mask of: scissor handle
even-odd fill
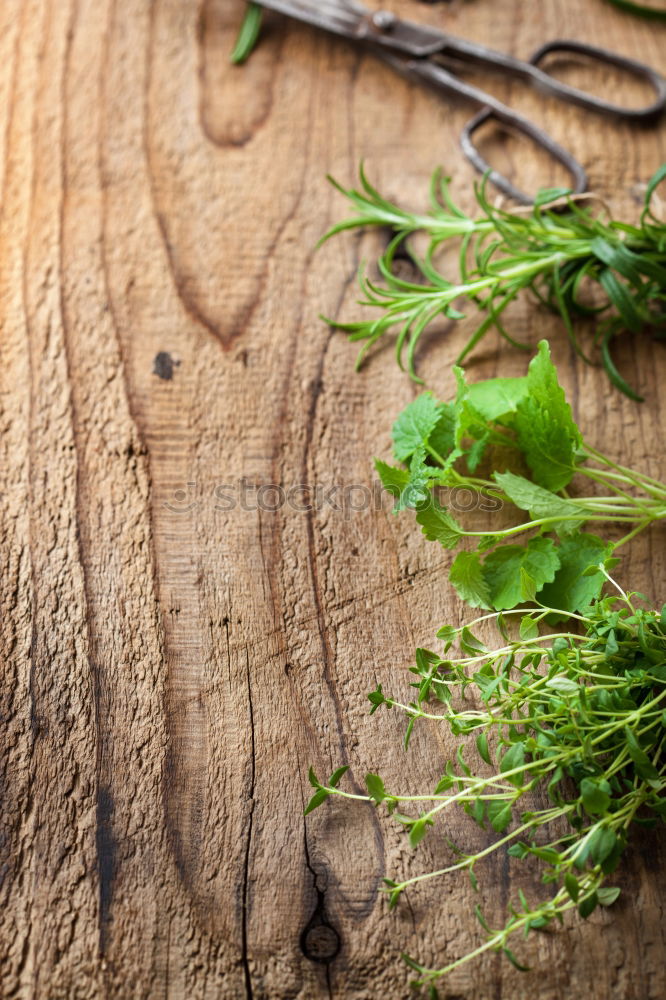
[[[544,131],[522,116],[498,106],[482,108],[464,127],[461,133],[460,143],[466,157],[480,173],[487,175],[490,181],[501,191],[522,204],[530,205],[535,200],[517,188],[505,177],[490,166],[474,144],[472,137],[476,130],[490,120],[494,120],[526,136],[564,166],[571,176],[573,183],[571,188],[574,193],[583,193],[588,187],[587,175],[583,167],[574,156],[556,142]]]
[[[644,64],[609,50],[573,40],[556,39],[541,46],[531,57],[530,63],[537,68],[541,81],[534,81],[545,83],[547,90],[557,96],[583,107],[620,118],[634,120],[650,120],[661,114],[666,106],[666,80],[661,74]],[[539,66],[543,59],[554,52],[571,53],[588,57],[599,63],[616,67],[648,82],[655,93],[655,100],[650,104],[638,109],[627,108],[608,101],[558,80]]]
[[[482,107],[479,113],[472,118],[463,129],[460,142],[464,153],[477,170],[488,175],[494,186],[522,204],[531,204],[533,199],[517,188],[505,177],[490,167],[474,144],[472,137],[475,131],[488,120],[492,119],[526,136],[564,166],[572,177],[572,190],[577,194],[587,189],[587,177],[584,169],[574,156],[561,146],[540,128],[492,96],[456,76],[443,66],[431,59],[403,60],[389,53],[381,53],[381,57],[403,75],[425,82],[434,87],[464,98]]]

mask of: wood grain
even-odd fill
[[[366,715],[365,695],[378,681],[399,690],[416,643],[431,643],[437,625],[464,615],[446,584],[448,557],[374,499],[360,511],[361,487],[372,488],[371,455],[387,455],[391,420],[416,391],[383,349],[354,377],[354,348],[318,320],[318,314],[353,316],[357,262],[378,247],[379,235],[339,238],[315,254],[317,237],[346,210],[324,175],[352,182],[361,158],[381,189],[418,207],[434,164],[444,163],[459,201],[469,209],[471,176],[456,143],[468,110],[411,86],[359,50],[277,17],[268,17],[261,47],[242,70],[227,61],[243,4],[219,0],[5,0],[0,9],[0,258],[2,513],[2,749],[0,777],[0,996],[8,998],[167,998],[173,1000],[408,997],[403,948],[428,961],[459,954],[478,939],[471,889],[460,879],[422,889],[392,915],[377,894],[383,875],[415,871],[448,853],[436,837],[415,856],[382,813],[331,805],[303,821],[309,764],[322,773],[349,762],[354,783],[378,767],[392,782],[416,789],[436,777],[450,751],[442,735],[422,728],[407,756],[400,749],[401,719]],[[494,955],[454,975],[441,993],[450,1000],[587,997],[656,1000],[664,996],[664,841],[658,832],[643,834],[622,874],[623,902],[583,924],[574,922],[525,946],[537,972],[522,977]],[[664,345],[625,340],[620,361],[648,401],[639,407],[609,389],[601,373],[574,358],[553,318],[522,304],[512,314],[513,330],[533,342],[548,334],[585,434],[608,452],[663,477]],[[664,69],[665,28],[628,18],[600,0],[492,0],[422,6],[403,0],[394,9],[524,56],[552,35],[574,36],[610,46]],[[547,102],[498,80],[496,91],[539,120],[584,161],[594,185],[618,213],[637,215],[641,184],[666,156],[666,127],[633,128]],[[629,584],[662,601],[666,566],[662,532],[637,540],[622,569]],[[441,329],[421,350],[421,371],[436,391],[449,392],[451,363],[466,331]],[[483,872],[485,906],[496,921],[518,884],[534,891],[534,873],[500,860]],[[495,157],[535,187],[560,176],[520,146],[485,140]],[[477,376],[522,373],[526,358],[489,337],[472,367]],[[481,835],[453,815],[442,832],[461,842]]]

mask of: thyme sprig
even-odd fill
[[[480,214],[469,216],[452,201],[448,180],[437,170],[430,185],[430,212],[420,214],[409,212],[387,200],[371,185],[361,165],[360,190],[346,189],[330,177],[334,186],[353,204],[356,215],[330,228],[321,242],[342,231],[369,226],[387,227],[395,234],[377,262],[380,282],[360,271],[361,303],[380,314],[351,323],[326,320],[349,334],[350,340],[365,342],[357,358],[358,367],[370,348],[389,331],[397,329],[396,356],[402,367],[405,350],[408,370],[415,379],[415,351],[424,330],[441,316],[455,320],[465,318],[455,304],[465,299],[485,315],[457,358],[459,365],[493,326],[514,346],[521,346],[503,325],[503,312],[526,289],[561,317],[575,350],[584,355],[574,323],[577,317],[593,317],[600,321],[594,338],[600,346],[603,364],[612,383],[634,399],[640,398],[619,373],[611,355],[610,343],[620,331],[666,330],[666,224],[653,214],[652,201],[656,187],[666,176],[666,164],[659,169],[648,184],[638,226],[596,215],[590,203],[572,198],[565,189],[542,190],[530,211],[508,211],[493,205],[487,196],[485,181],[473,188]],[[459,242],[457,273],[449,277],[440,269],[438,251],[452,239]],[[398,252],[407,252],[417,270],[417,281],[400,277],[395,263]],[[421,257],[409,242],[416,232],[425,234],[429,245]],[[588,286],[595,286],[601,302],[591,305]]]
[[[388,790],[378,774],[366,774],[367,795],[351,794],[338,786],[347,768],[339,768],[325,784],[309,772],[315,791],[306,813],[333,796],[385,806],[416,847],[452,805],[459,805],[483,829],[491,828],[499,838],[476,853],[455,848],[456,859],[447,867],[400,880],[384,880],[391,908],[405,892],[421,882],[466,870],[474,890],[479,890],[476,870],[493,852],[505,848],[513,859],[536,858],[543,866],[541,882],[556,887],[548,900],[529,901],[520,889],[503,927],[491,928],[478,905],[475,911],[487,938],[467,954],[433,970],[403,955],[418,977],[412,985],[428,988],[430,997],[437,997],[436,980],[487,951],[502,951],[518,969],[525,969],[508,944],[520,933],[525,937],[576,910],[582,918],[615,901],[621,889],[604,884],[620,863],[633,824],[653,824],[666,817],[666,607],[659,612],[640,607],[641,596],[620,592],[597,601],[582,615],[567,615],[566,628],[544,636],[539,631],[552,609],[536,603],[525,611],[492,613],[461,627],[446,625],[437,633],[444,643],[443,655],[419,648],[414,667],[416,698],[407,702],[385,695],[381,683],[369,696],[372,714],[380,707],[400,709],[407,716],[406,747],[418,719],[447,725],[460,742],[434,790],[420,795],[404,795]],[[487,621],[496,623],[502,643],[489,651],[472,630]],[[544,791],[551,805],[533,808],[533,792]],[[475,748],[479,765],[470,763],[470,746]],[[606,581],[614,582],[600,565]]]

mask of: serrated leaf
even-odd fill
[[[419,446],[412,455],[409,470],[409,475],[407,481],[401,490],[394,508],[395,513],[407,508],[416,508],[428,498],[430,485],[432,481],[433,469],[426,464],[424,446]]]
[[[451,567],[449,579],[461,599],[466,602],[472,607],[487,609],[491,608],[490,590],[484,576],[481,561],[477,553],[463,551],[457,555]]]
[[[576,463],[575,456],[583,440],[571,414],[571,409],[559,384],[556,370],[551,360],[548,342],[540,341],[537,356],[531,360],[528,372],[528,394],[518,402],[513,422],[519,444],[536,483],[555,494],[569,483],[575,471]]]
[[[595,535],[580,532],[562,540],[558,548],[560,566],[553,581],[545,585],[539,595],[540,602],[547,607],[568,612],[575,612],[583,610],[599,597],[606,578],[596,567],[603,561],[611,549],[611,545]]]
[[[405,469],[389,465],[381,460],[375,458],[374,465],[376,470],[385,489],[395,497],[399,498],[403,490],[409,481],[409,471]]]
[[[479,437],[471,446],[467,454],[467,465],[470,473],[474,473],[483,459],[490,437],[490,432],[486,432]]]
[[[483,564],[483,575],[488,587],[491,605],[497,610],[511,609],[524,601],[521,577],[521,568],[526,572],[534,583],[534,592],[539,592],[545,583],[552,581],[560,564],[558,553],[554,543],[551,539],[540,536],[529,540],[526,545],[506,545],[497,547],[485,557]]]
[[[520,400],[524,398],[528,391],[527,377],[520,377],[487,379],[467,386],[467,398],[477,412],[489,422],[495,421],[502,417],[514,412]]]
[[[590,515],[584,508],[576,505],[574,501],[563,498],[521,476],[508,472],[496,473],[492,476],[508,497],[518,508],[529,512],[532,519],[555,518],[558,523],[552,527],[562,535],[575,531]],[[564,520],[570,518],[576,520]]]
[[[440,417],[440,410],[431,392],[425,392],[419,396],[402,411],[393,425],[392,434],[394,445],[394,456],[399,461],[407,461],[420,446],[424,445],[437,424]]]
[[[416,521],[421,527],[423,533],[428,540],[440,542],[444,548],[454,548],[460,541],[463,536],[463,529],[445,507],[440,505],[433,496],[430,503],[418,509],[416,516]]]
[[[430,434],[428,440],[428,445],[441,457],[446,460],[455,449],[455,429],[456,417],[454,404],[440,403],[437,422]]]

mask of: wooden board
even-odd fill
[[[315,253],[317,237],[347,210],[324,174],[352,183],[362,157],[379,188],[415,207],[424,204],[430,170],[442,162],[463,207],[470,208],[472,173],[459,152],[458,135],[469,111],[401,80],[367,54],[277,17],[269,18],[261,47],[245,68],[231,68],[227,57],[243,12],[241,0],[5,0],[0,7],[0,285],[3,499],[0,872],[0,994],[7,998],[254,998],[407,998],[409,976],[398,955],[404,948],[428,962],[460,954],[481,938],[465,879],[429,885],[390,915],[378,893],[382,876],[415,871],[448,853],[441,837],[416,854],[382,813],[332,804],[303,820],[308,765],[325,774],[346,761],[357,784],[368,769],[416,791],[436,776],[451,750],[443,734],[421,728],[407,756],[399,746],[404,724],[396,715],[367,717],[365,694],[377,684],[403,690],[415,644],[431,644],[438,624],[464,616],[447,583],[448,556],[364,491],[373,488],[372,455],[388,456],[390,421],[417,390],[382,349],[354,376],[354,348],[317,316],[353,316],[358,259],[377,250],[379,235],[341,237]],[[539,970],[523,977],[496,955],[459,971],[441,991],[450,1000],[586,997],[655,1000],[664,996],[664,846],[659,831],[640,836],[620,879],[626,891],[614,909],[531,941],[521,951]],[[513,330],[533,343],[548,335],[585,434],[610,454],[664,476],[664,345],[626,340],[619,358],[648,401],[641,407],[610,390],[603,375],[574,358],[556,321],[526,304],[513,311]],[[603,44],[666,69],[665,27],[631,19],[600,0],[461,0],[427,7],[403,0],[394,9],[525,57],[549,36],[573,36]],[[584,160],[593,184],[615,210],[635,218],[644,181],[666,157],[666,127],[634,128],[558,106],[498,80],[497,92],[539,120]],[[661,531],[636,541],[622,569],[627,584],[663,601],[666,564]],[[426,339],[420,370],[439,394],[451,389],[450,365],[474,319]],[[535,873],[500,859],[480,874],[486,911],[497,922],[518,884],[534,892]],[[523,373],[526,358],[490,335],[475,358],[474,376]],[[560,178],[522,146],[492,144],[495,155],[535,187]],[[465,817],[450,816],[441,832],[462,843],[481,841]]]

